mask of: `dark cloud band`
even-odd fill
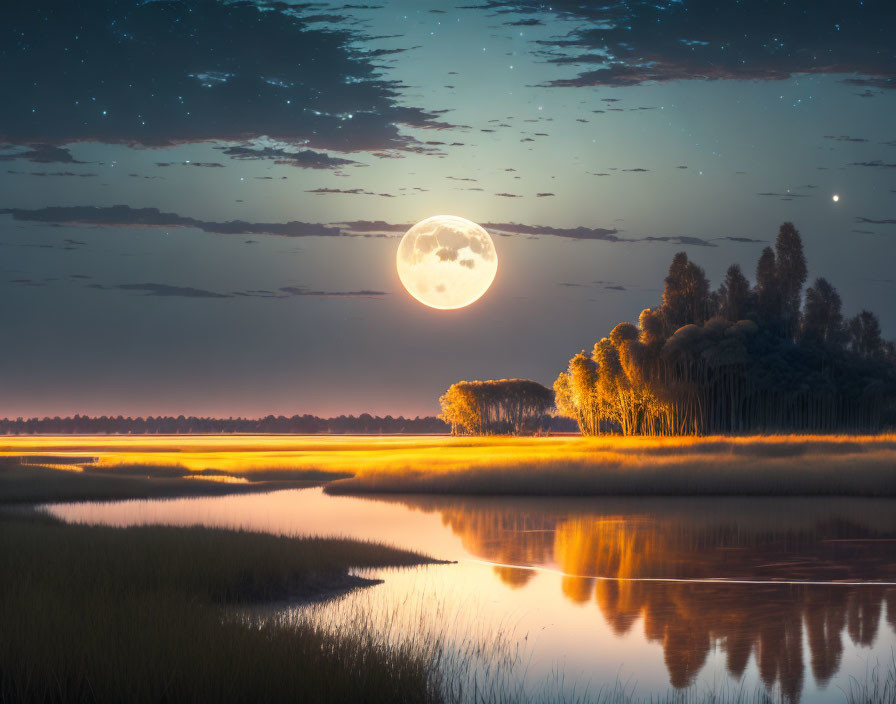
[[[401,84],[383,79],[375,62],[378,53],[361,49],[364,37],[341,16],[327,16],[325,26],[311,5],[214,0],[161,0],[133,3],[104,0],[86,3],[55,0],[39,3],[14,3],[4,7],[0,24],[0,143],[55,145],[84,141],[156,146],[205,141],[243,142],[264,136],[283,143],[346,151],[414,148],[418,142],[400,133],[399,125],[439,128],[450,126],[423,109],[397,104]],[[329,168],[333,165],[306,153],[282,156],[293,165]]]

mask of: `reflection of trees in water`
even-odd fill
[[[843,511],[827,505],[791,501],[792,514],[762,520],[762,510],[739,514],[724,507],[700,511],[714,505],[706,501],[670,511],[651,511],[650,515],[619,511],[609,514],[584,511],[582,503],[526,500],[404,498],[400,501],[413,507],[440,511],[443,523],[459,536],[468,552],[505,565],[557,565],[562,572],[561,587],[565,597],[581,605],[594,601],[615,635],[626,634],[640,620],[647,640],[661,644],[672,685],[685,688],[702,668],[714,643],[726,653],[726,667],[733,678],[741,678],[753,653],[763,682],[770,687],[778,682],[785,697],[796,701],[804,685],[803,635],[808,645],[811,670],[818,684],[825,685],[839,669],[844,629],[854,644],[871,646],[877,636],[883,604],[887,603],[887,620],[896,632],[896,587],[636,581],[642,578],[711,579],[890,579],[896,578],[896,542],[879,538],[896,535],[890,523],[868,508],[882,508],[862,501],[842,503]],[[535,574],[530,570],[495,567],[498,578],[513,588],[523,587]]]
[[[442,522],[461,538],[462,544],[467,551],[503,565],[537,565],[552,562],[554,549],[554,523],[546,523],[543,516],[514,510],[467,510],[463,507],[446,507],[442,511]],[[534,572],[510,567],[494,567],[496,572],[507,585],[514,587],[525,585],[534,576]],[[507,540],[505,536],[513,536],[513,540]]]

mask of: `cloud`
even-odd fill
[[[611,282],[601,281],[597,281],[590,283],[586,283],[562,282],[557,285],[569,288],[583,288],[587,289],[600,288],[607,290],[622,291],[628,290],[625,286]]]
[[[351,160],[332,156],[327,154],[308,149],[293,151],[285,148],[267,147],[254,148],[245,146],[231,146],[227,147],[217,147],[233,159],[246,160],[272,160],[275,164],[292,166],[298,168],[321,169],[333,169],[359,163]]]
[[[32,144],[30,149],[23,151],[4,154],[0,154],[0,161],[9,161],[22,159],[36,163],[56,163],[79,164],[88,163],[74,159],[68,149],[48,144]]]
[[[238,220],[222,222],[206,221],[171,213],[164,213],[155,208],[132,208],[122,205],[106,207],[91,206],[47,207],[36,209],[0,208],[0,215],[8,215],[19,221],[60,225],[121,227],[194,228],[213,234],[270,235],[283,237],[336,236],[390,237],[404,234],[414,223],[393,223],[367,220],[347,221],[326,224],[295,221],[280,223],[248,222]],[[614,242],[655,242],[714,247],[713,241],[691,236],[648,236],[637,238],[621,238],[618,228],[582,227],[567,228],[517,223],[486,222],[481,225],[492,233],[503,236],[548,236],[576,240],[592,240]],[[760,240],[726,236],[715,239],[737,242],[755,242]]]
[[[373,290],[341,291],[330,291],[310,290],[303,287],[294,287],[290,286],[277,289],[290,297],[315,297],[338,298],[379,298],[389,295],[388,292]]]
[[[896,224],[896,219],[893,218],[889,219],[873,219],[865,217],[856,217],[856,223],[877,224]]]
[[[367,221],[361,220],[336,223],[336,225],[344,227],[348,231],[353,233],[366,234],[376,233],[377,234],[389,234],[404,233],[412,227],[413,223],[396,224],[383,221]]]
[[[323,187],[307,190],[304,192],[319,195],[337,194],[350,195],[370,195],[391,198],[397,197],[387,193],[378,193],[357,188],[351,189],[344,189]]]
[[[206,221],[161,211],[156,208],[134,208],[124,205],[105,207],[95,206],[47,207],[30,210],[18,208],[0,208],[0,215],[9,215],[18,221],[87,226],[173,228],[194,228],[214,234],[264,234],[288,237],[321,236],[338,236],[343,234],[338,227],[298,221],[282,223],[252,223],[238,220],[223,222]]]
[[[262,289],[221,293],[200,288],[153,283],[106,285],[91,283],[85,287],[98,290],[116,290],[142,292],[145,296],[217,299],[240,297],[284,299],[294,297],[343,298],[380,298],[389,294],[383,291],[369,290],[341,291],[330,291],[314,290],[298,286],[285,286],[274,291]],[[18,280],[14,282],[29,285],[44,285],[26,280]]]
[[[708,247],[716,247],[710,241],[700,238],[689,236],[649,236],[641,238],[637,238],[629,241],[644,242],[657,242]]]
[[[495,196],[509,198],[518,198],[522,197],[521,195],[503,192],[499,193],[496,193]]]
[[[863,143],[869,141],[864,138],[856,138],[845,135],[833,136],[835,135],[824,135],[822,139],[844,142]]]
[[[849,85],[864,87],[871,87],[881,89],[891,89],[896,87],[896,78],[892,77],[884,78],[849,78],[842,81]],[[862,93],[856,93],[861,97],[874,97],[879,94],[867,89]]]
[[[538,193],[537,192],[536,197],[542,198],[540,197],[552,197],[556,195],[553,193],[547,192],[543,192],[545,193]]]
[[[760,11],[753,3],[711,0],[632,0],[622,3],[584,3],[579,0],[553,0],[549,10],[538,0],[491,0],[479,7],[491,10],[509,9],[538,18],[559,17],[577,22],[578,28],[569,34],[539,41],[547,61],[559,65],[596,66],[570,78],[559,78],[546,83],[551,86],[606,86],[621,87],[681,80],[784,80],[798,74],[852,74],[846,81],[852,85],[889,89],[896,88],[896,72],[892,51],[892,33],[883,29],[894,26],[896,11],[892,3],[884,1],[859,4],[830,2],[811,3],[764,3]]]
[[[122,284],[111,286],[105,286],[98,284],[88,284],[88,288],[103,289],[115,289],[127,291],[144,292],[146,296],[169,297],[206,298],[230,298],[230,295],[218,293],[206,290],[189,287],[173,286],[164,284],[152,283],[140,283],[136,284]]]
[[[616,242],[626,240],[617,236],[620,230],[614,229],[581,227],[573,228],[560,228],[547,226],[512,223],[484,223],[482,226],[491,232],[508,235],[532,235],[551,236],[569,239],[582,240],[598,240]]]
[[[27,175],[37,177],[71,177],[90,178],[99,176],[95,173],[76,173],[68,171],[46,172],[27,172],[12,170],[7,170],[7,173],[19,175]]]
[[[858,162],[854,162],[847,165],[850,166],[873,167],[876,168],[896,168],[896,163],[886,163],[880,160],[873,160],[875,161]]]
[[[182,162],[157,162],[154,164],[158,167],[185,166],[212,168],[224,168],[223,164],[216,162],[204,162],[187,160]]]
[[[402,127],[442,129],[453,127],[422,108],[400,104],[402,83],[384,78],[375,60],[398,49],[368,50],[363,43],[366,38],[352,18],[320,13],[315,4],[211,0],[122,3],[115,0],[98,0],[88,3],[51,0],[43,4],[19,3],[4,8],[3,25],[17,48],[5,52],[0,105],[0,141],[15,144],[63,145],[82,140],[153,147],[207,141],[244,143],[261,137],[306,148],[358,151],[414,148],[418,141],[402,132]]]
[[[712,238],[715,240],[719,240],[730,241],[741,243],[763,243],[768,240],[750,238],[746,237],[732,236],[725,236],[723,237]]]
[[[788,191],[783,193],[777,192],[761,192],[756,194],[756,195],[768,197],[780,197],[783,199],[787,200],[795,198],[807,198],[812,197],[811,194],[804,194],[792,193]]]

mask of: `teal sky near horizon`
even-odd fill
[[[460,378],[529,377],[549,385],[573,354],[659,301],[663,278],[674,253],[685,249],[717,285],[729,263],[739,263],[751,280],[759,254],[787,219],[803,233],[811,280],[822,275],[838,286],[847,315],[868,307],[880,316],[885,337],[896,337],[896,127],[896,65],[887,3],[806,3],[799,22],[783,4],[767,2],[747,22],[739,2],[633,2],[610,6],[490,2],[463,8],[437,3],[388,2],[373,6],[199,2],[103,2],[72,8],[61,2],[7,11],[0,55],[11,69],[0,81],[6,100],[0,111],[0,313],[6,330],[0,356],[0,417],[89,414],[246,416],[303,413],[431,414],[443,389]],[[395,271],[395,251],[406,226],[440,212],[481,222],[494,236],[500,264],[493,288],[469,308],[449,312],[425,308],[404,291]]]

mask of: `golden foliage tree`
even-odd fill
[[[517,435],[539,431],[554,405],[554,395],[551,390],[534,381],[525,379],[502,379],[482,381],[461,381],[454,384],[440,397],[441,413],[439,417],[451,427],[452,434],[486,435],[507,433]]]

